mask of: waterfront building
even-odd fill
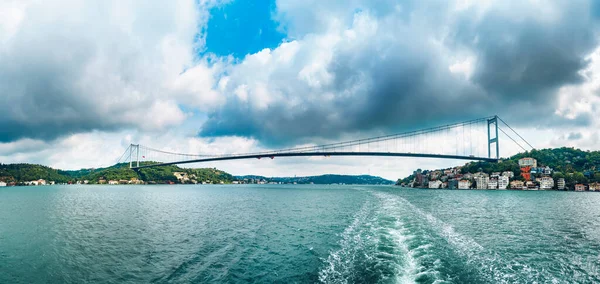
[[[488,189],[489,177],[485,174],[482,175],[478,175],[475,177],[476,187],[478,189]]]
[[[37,186],[38,184],[38,182],[36,181],[28,181],[30,182],[25,182],[25,184],[30,186],[34,185]]]
[[[497,178],[493,178],[489,180],[488,185],[488,189],[498,189],[498,180]]]
[[[538,190],[539,188],[537,184],[532,181],[526,181],[525,186],[527,190]]]
[[[469,180],[463,179],[458,182],[458,189],[469,189],[471,186],[471,182]]]
[[[523,189],[524,185],[523,181],[519,181],[515,180],[515,181],[510,182],[510,188],[513,189],[519,189],[519,190]]]
[[[505,176],[509,178],[510,180],[510,178],[514,178],[514,172],[510,171],[504,171],[502,174],[502,176]]]
[[[119,181],[113,180],[109,180],[108,184],[111,185],[118,185],[119,183]]]
[[[0,187],[6,187],[7,185],[7,183],[2,181],[0,181]]]
[[[586,187],[584,184],[576,184],[575,187],[575,191],[585,191]]]
[[[596,183],[590,183],[588,189],[590,191],[600,191],[600,183],[594,182]]]
[[[429,188],[432,189],[439,189],[442,184],[442,182],[438,180],[433,180],[435,181],[430,181],[429,184]]]
[[[498,189],[507,189],[507,188],[509,184],[509,177],[503,175],[498,178]]]
[[[98,182],[98,184],[105,184],[108,182],[104,179],[99,179]]]
[[[539,179],[540,185],[540,189],[544,190],[548,190],[553,188],[554,186],[554,180],[550,177],[543,177]]]
[[[533,168],[537,168],[537,160],[533,158],[523,158],[518,160],[518,163],[520,167],[526,167],[528,166]]]
[[[558,190],[564,190],[565,188],[565,182],[564,178],[559,178],[557,181],[557,186]]]
[[[448,189],[457,189],[458,187],[458,180],[456,179],[449,179],[447,183]]]
[[[501,173],[499,172],[493,172],[490,176],[490,178],[497,178],[499,177]]]

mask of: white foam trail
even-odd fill
[[[395,257],[402,256],[404,261],[396,267],[396,283],[416,283],[416,275],[418,272],[419,265],[418,261],[414,258],[413,253],[408,246],[407,241],[414,236],[407,235],[407,230],[403,227],[403,223],[395,216],[392,216],[395,220],[392,226],[385,228],[388,234],[393,238],[395,246],[399,252]],[[389,215],[389,213],[394,211],[394,208],[397,208],[397,203],[393,199],[381,198],[377,196],[381,202],[381,206],[380,215]]]
[[[440,220],[428,213],[415,206],[407,200],[401,197],[396,195],[378,192],[377,195],[387,199],[394,199],[401,201],[401,205],[409,208],[419,216],[426,220],[433,229],[441,236],[460,254],[466,257],[467,261],[476,265],[484,275],[489,275],[494,283],[513,283],[517,280],[515,274],[508,271],[504,271],[499,263],[508,263],[501,259],[497,254],[487,250],[473,239],[459,233],[450,225]]]
[[[364,246],[364,240],[360,228],[367,218],[370,207],[370,202],[366,201],[358,212],[356,213],[352,222],[344,231],[341,236],[340,244],[340,249],[331,252],[325,262],[325,266],[319,273],[319,281],[323,283],[349,283],[348,279],[352,277],[357,252]]]
[[[417,236],[410,233],[401,220],[402,214],[403,213],[398,211],[403,207],[401,201],[397,196],[378,192],[371,192],[381,201],[381,207],[380,214],[391,217],[395,219],[393,226],[386,228],[392,237],[399,252],[397,256],[402,256],[402,262],[397,266],[395,283],[416,283],[418,277],[423,273],[430,273],[436,275],[438,271],[427,271],[420,263],[417,253],[432,246],[430,244],[422,245],[415,248],[411,249],[409,245],[410,241]]]

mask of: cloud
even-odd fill
[[[280,0],[275,17],[294,39],[272,50],[268,49],[250,55],[229,70],[225,92],[226,104],[210,113],[200,132],[202,136],[238,135],[255,138],[267,145],[276,146],[339,138],[347,134],[402,131],[497,114],[515,124],[548,127],[559,125],[590,125],[590,117],[585,114],[566,119],[556,112],[559,89],[566,85],[581,84],[585,79],[579,72],[589,65],[587,57],[598,44],[597,21],[589,11],[590,1],[549,3],[510,1],[484,3],[457,1],[442,7],[420,2],[374,1],[286,1]]]
[[[132,127],[153,131],[182,123],[187,118],[179,105],[188,104],[204,109],[219,104],[218,94],[212,88],[216,86],[216,72],[205,58],[197,58],[194,51],[203,45],[203,38],[198,36],[199,28],[208,20],[207,9],[214,1],[181,0],[168,2],[126,1],[104,1],[95,4],[78,1],[9,1],[0,5],[0,15],[12,15],[3,19],[0,32],[0,104],[2,111],[0,118],[0,142],[9,142],[24,138],[51,140],[61,136],[95,130],[112,131]]]
[[[210,8],[228,1],[209,0],[147,1],[104,1],[96,3],[71,0],[53,1],[0,1],[0,157],[3,162],[38,162],[64,168],[110,165],[131,142],[179,152],[210,153],[250,152],[279,147],[353,139],[426,127],[497,114],[519,129],[536,147],[565,145],[597,148],[600,100],[600,52],[598,46],[598,21],[600,10],[597,1],[451,1],[442,5],[428,1],[366,0],[277,0],[273,17],[286,39],[276,47],[234,58],[217,56],[205,43]],[[364,159],[356,166],[353,159],[314,159],[307,160],[243,161],[217,164],[235,173],[316,174],[325,172],[366,173],[365,167],[390,178],[419,168],[416,162]],[[427,162],[426,168],[450,165],[448,161]],[[503,143],[502,155],[518,151]]]

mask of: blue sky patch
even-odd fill
[[[232,55],[237,58],[242,58],[247,54],[254,53],[266,48],[272,48],[277,47],[286,36],[277,30],[277,23],[273,21],[271,15],[276,7],[275,0],[234,0],[231,3],[218,7],[212,9],[206,32],[206,48],[205,52],[210,52],[220,56]]]

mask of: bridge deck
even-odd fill
[[[410,157],[433,158],[450,159],[469,160],[480,161],[495,162],[499,159],[491,158],[470,156],[450,155],[429,154],[407,153],[379,152],[295,152],[289,152],[287,153],[283,153],[236,155],[188,160],[140,166],[131,168],[136,169],[171,165],[194,163],[199,163],[217,161],[249,159],[276,158],[277,157],[295,157],[318,156],[373,156],[396,157]]]

